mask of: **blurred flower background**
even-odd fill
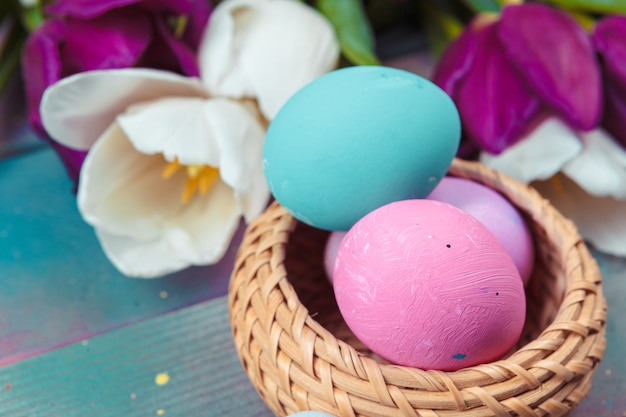
[[[0,105],[22,114],[31,130],[56,151],[76,185],[78,207],[84,219],[93,226],[108,258],[127,276],[156,277],[187,267],[218,262],[229,243],[241,217],[250,222],[270,200],[259,162],[265,128],[285,100],[307,82],[340,66],[382,64],[404,68],[432,79],[455,100],[463,122],[463,140],[458,157],[478,160],[533,186],[576,223],[584,237],[600,251],[626,257],[626,4],[620,0],[552,0],[523,2],[498,0],[34,0],[13,0],[0,3]]]

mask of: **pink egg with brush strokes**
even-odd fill
[[[463,210],[477,219],[496,235],[512,257],[519,271],[524,284],[528,284],[534,265],[534,248],[531,234],[523,218],[519,212],[509,201],[496,191],[476,182],[467,179],[451,177],[444,177],[427,198],[448,203]]]
[[[512,348],[519,338],[524,323],[526,306],[523,284],[513,260],[495,235],[472,216],[449,204],[432,200],[402,200],[388,204],[367,214],[348,231],[339,248],[333,273],[333,284],[339,309],[347,324],[357,337],[375,353],[395,364],[414,367],[449,371],[496,360]]]

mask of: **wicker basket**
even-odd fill
[[[375,356],[354,337],[341,317],[323,267],[323,251],[328,233],[299,223],[276,202],[248,228],[238,254],[229,289],[230,317],[235,345],[244,368],[265,403],[279,416],[310,409],[324,411],[340,416],[554,416],[567,415],[589,392],[593,375],[603,355],[605,344],[606,301],[603,297],[599,269],[572,223],[564,218],[533,189],[476,163],[454,160],[450,175],[472,179],[501,192],[525,214],[534,237],[537,261],[527,289],[527,318],[522,337],[513,351],[503,359],[453,372],[430,371],[393,365]]]

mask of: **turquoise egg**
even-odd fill
[[[299,220],[315,227],[328,230],[347,230],[363,216],[377,208],[393,201],[426,197],[445,175],[459,146],[461,130],[459,114],[453,102],[445,92],[427,79],[403,70],[380,66],[357,66],[337,70],[318,78],[301,89],[286,102],[268,127],[263,150],[264,172],[271,191],[277,201]]]

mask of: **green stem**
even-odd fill
[[[45,7],[51,1],[47,0],[38,0],[34,6],[30,7],[26,7],[20,4],[19,0],[10,0],[12,10],[19,18],[21,23],[27,32],[31,32],[38,28],[43,22],[45,18]]]

